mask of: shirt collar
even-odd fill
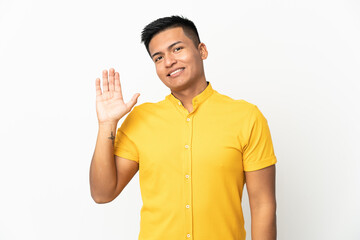
[[[207,87],[200,93],[192,99],[193,108],[195,109],[195,108],[201,104],[209,97],[214,93],[214,89],[212,88],[211,83],[207,81]],[[166,96],[166,99],[178,106],[182,105],[181,101],[174,96],[174,95],[170,93],[170,94]]]

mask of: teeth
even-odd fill
[[[177,69],[177,70],[169,74],[171,75],[175,74],[183,70],[182,67],[181,69]]]

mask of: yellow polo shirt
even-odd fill
[[[192,99],[193,110],[190,114],[179,100],[170,93],[163,101],[155,103],[144,103],[133,108],[117,132],[114,147],[114,154],[139,163],[139,177],[142,200],[139,240],[245,240],[244,220],[241,204],[242,194],[245,181],[244,176],[244,171],[254,171],[275,164],[276,160],[267,121],[256,106],[243,100],[235,100],[219,93],[208,83],[206,89]]]

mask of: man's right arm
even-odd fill
[[[114,143],[118,121],[131,110],[136,103],[137,99],[140,94],[135,94],[129,102],[125,104],[122,97],[119,74],[115,73],[114,69],[110,69],[109,74],[109,82],[106,69],[103,72],[103,91],[101,91],[100,84],[100,79],[96,79],[96,108],[99,125],[98,136],[90,168],[90,183],[91,195],[95,202],[100,203],[106,203],[111,201],[116,198],[136,173],[138,170],[138,163],[134,161],[119,157],[114,155]]]
[[[114,150],[113,143],[115,137],[116,127],[117,124],[105,124],[99,126],[98,136],[95,149],[90,168],[90,179],[91,193],[92,197],[96,203],[106,203],[111,201],[117,197],[136,173],[139,167],[137,162],[116,156],[113,155]]]

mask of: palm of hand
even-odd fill
[[[131,111],[132,107],[136,104],[139,93],[135,94],[134,95],[131,100],[127,103],[124,102],[123,99],[120,82],[119,73],[116,72],[111,68],[109,72],[109,79],[106,70],[103,71],[103,87],[102,92],[100,86],[100,80],[98,77],[96,80],[96,107],[97,115],[99,123],[116,122],[126,114]]]

